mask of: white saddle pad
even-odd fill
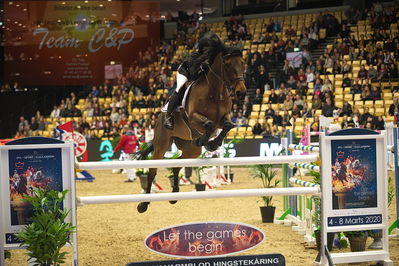
[[[184,108],[185,105],[187,100],[188,94],[194,82],[190,82],[188,86],[185,91],[182,102],[181,101],[181,105],[178,106],[177,111],[179,111],[179,110]],[[165,113],[166,111],[167,113],[167,110],[169,102],[168,102],[162,107],[161,111]]]

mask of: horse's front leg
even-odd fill
[[[222,145],[223,141],[227,135],[230,130],[237,126],[231,121],[230,116],[231,115],[226,115],[223,119],[223,126],[222,130],[218,136],[214,139],[206,144],[206,149],[210,151],[214,151],[219,147]]]
[[[151,188],[154,180],[157,173],[157,169],[155,168],[150,168],[149,171],[147,179],[147,184],[146,193],[149,194],[151,193]],[[137,209],[139,213],[142,213],[148,210],[148,205],[151,203],[149,202],[142,202],[138,204]]]
[[[193,120],[192,120],[197,126],[204,127],[205,131],[205,133],[199,138],[195,140],[195,145],[199,147],[203,146],[208,143],[210,137],[214,130],[214,123],[205,116],[198,113],[194,113],[192,117],[193,117]]]

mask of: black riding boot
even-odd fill
[[[176,108],[179,102],[179,97],[178,93],[174,92],[171,96],[168,103],[168,106],[165,118],[164,125],[165,128],[172,130],[174,126],[173,122],[173,118],[172,114]]]

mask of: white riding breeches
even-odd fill
[[[188,78],[182,74],[181,75],[178,71],[176,77],[177,84],[175,92],[178,93],[181,88],[188,80]]]

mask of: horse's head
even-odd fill
[[[246,88],[243,75],[244,73],[244,61],[242,57],[241,47],[228,47],[226,51],[223,56],[223,61],[225,68],[225,74],[231,87],[233,88],[235,95],[242,99],[243,99],[246,93]]]

